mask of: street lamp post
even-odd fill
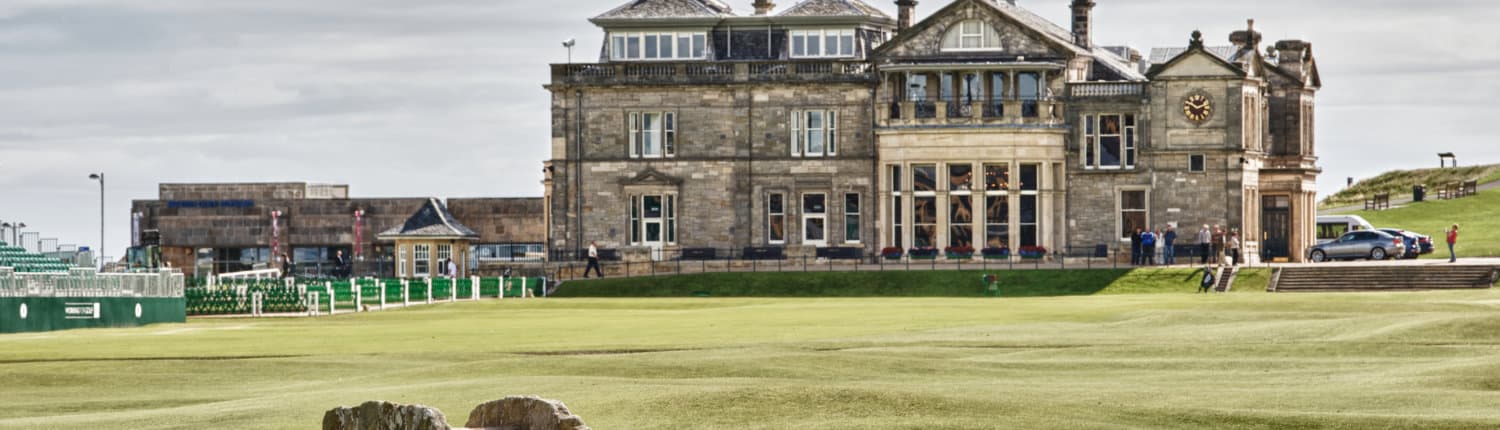
[[[100,243],[97,257],[99,261],[99,269],[103,272],[105,261],[104,262],[105,242],[105,178],[103,172],[90,174],[89,178],[98,181],[100,186]]]
[[[0,223],[0,240],[4,240],[3,233],[5,228],[10,228],[12,232],[12,236],[9,245],[12,246],[17,246],[18,234],[19,229],[28,226],[23,222],[18,222],[14,223],[7,222],[3,223]]]

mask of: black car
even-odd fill
[[[1415,259],[1424,254],[1428,254],[1434,252],[1434,248],[1430,237],[1413,232],[1399,229],[1389,228],[1382,228],[1376,230],[1398,237],[1402,238],[1405,246],[1405,253],[1399,258],[1410,259]]]

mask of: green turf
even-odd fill
[[[718,273],[638,278],[620,278],[566,283],[554,293],[554,297],[688,297],[701,296],[724,297],[977,297],[986,296],[982,281],[984,275],[993,274],[999,278],[1000,297],[1033,297],[1103,294],[1190,293],[1197,288],[1202,271],[1188,268],[1162,269],[934,271],[844,272]],[[1267,273],[1248,277],[1258,283],[1258,291],[1264,291],[1268,278],[1268,269],[1251,269]]]
[[[377,399],[434,405],[460,424],[472,406],[507,395],[534,395],[563,400],[595,429],[720,429],[1281,428],[1497,428],[1500,416],[1500,291],[1453,292],[1338,294],[1123,294],[1030,298],[832,298],[506,299],[312,319],[207,319],[177,325],[0,336],[0,428],[316,428],[325,409]]]
[[[1400,170],[1386,172],[1374,177],[1362,180],[1327,197],[1319,203],[1320,209],[1324,209],[1355,205],[1360,205],[1368,198],[1380,193],[1390,193],[1392,197],[1403,195],[1409,197],[1414,185],[1422,184],[1427,186],[1430,194],[1435,194],[1437,187],[1447,184],[1459,183],[1476,179],[1480,185],[1500,180],[1500,164],[1491,164],[1456,168]]]
[[[1363,211],[1353,213],[1363,217],[1376,227],[1385,228],[1400,228],[1431,236],[1434,242],[1435,251],[1423,258],[1448,258],[1444,233],[1453,224],[1460,224],[1460,240],[1455,249],[1460,257],[1500,256],[1500,215],[1500,190],[1485,190],[1474,196],[1459,199],[1426,201],[1384,211]]]

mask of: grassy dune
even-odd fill
[[[1443,184],[1475,180],[1482,184],[1500,180],[1500,164],[1492,164],[1455,168],[1402,170],[1390,171],[1374,177],[1362,180],[1322,200],[1319,205],[1320,209],[1362,204],[1365,199],[1380,193],[1390,193],[1393,197],[1403,195],[1409,197],[1413,186],[1419,184],[1426,184],[1430,191]]]
[[[378,399],[437,406],[459,423],[477,403],[511,394],[532,394],[563,400],[595,429],[710,429],[1277,428],[1496,428],[1500,416],[1500,293],[1493,291],[1386,294],[1131,294],[1027,298],[839,298],[817,299],[720,298],[511,300],[453,304],[379,313],[293,320],[195,320],[183,325],[0,336],[0,428],[314,428],[327,408]]]
[[[1382,211],[1363,211],[1353,213],[1363,217],[1378,227],[1395,227],[1414,231],[1431,236],[1434,241],[1435,252],[1423,258],[1448,258],[1444,233],[1453,224],[1460,224],[1460,238],[1456,251],[1460,257],[1500,256],[1500,218],[1495,215],[1500,212],[1500,188],[1480,192],[1475,196],[1452,200],[1441,200],[1413,203],[1403,207]]]

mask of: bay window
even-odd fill
[[[853,57],[855,53],[855,34],[853,29],[818,29],[814,30],[794,30],[789,32],[791,58],[844,57]]]
[[[628,33],[610,33],[610,58],[614,60],[663,60],[706,59],[706,33],[700,32],[632,32]]]

